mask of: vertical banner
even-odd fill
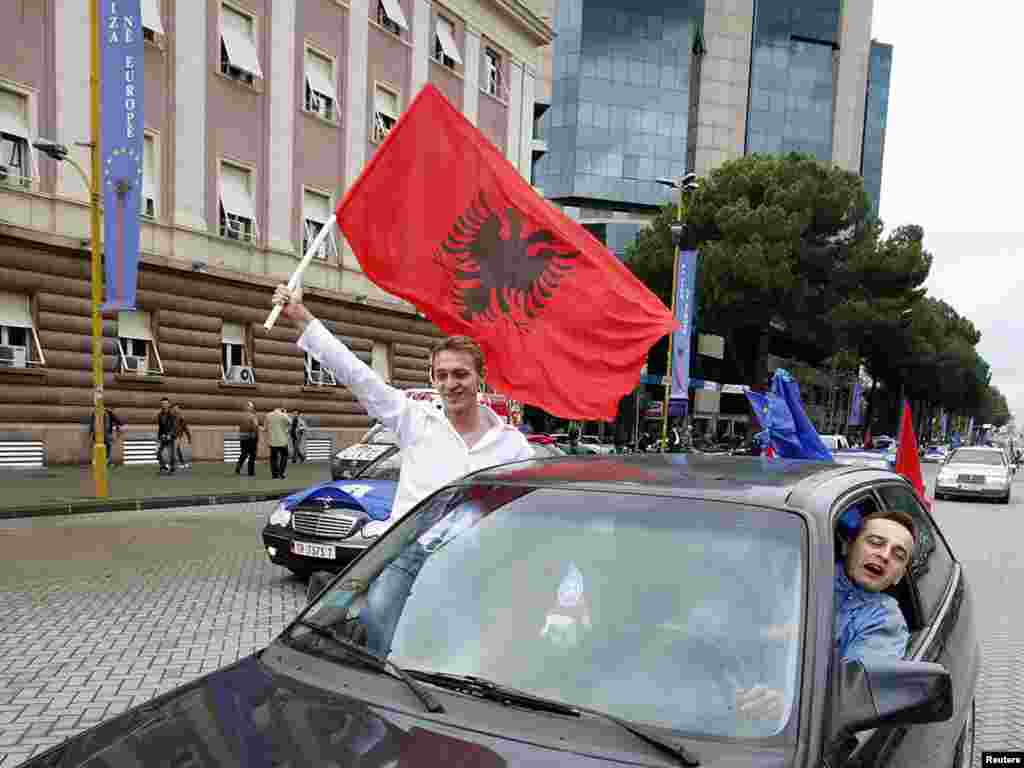
[[[859,380],[852,385],[852,392],[850,400],[850,410],[848,422],[848,426],[860,426],[862,415],[862,386]]]
[[[143,129],[143,37],[140,0],[90,0],[100,4],[101,94],[101,130],[102,190],[104,213],[105,300],[102,308],[103,312],[135,308],[139,254],[140,214],[144,148]]]
[[[672,400],[688,400],[690,369],[690,357],[693,315],[695,310],[695,289],[697,266],[697,250],[690,250],[679,253],[678,272],[676,283],[675,312],[680,328],[673,333],[672,348],[672,378],[670,396]]]

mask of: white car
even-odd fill
[[[935,498],[940,499],[950,496],[962,496],[995,498],[1005,504],[1010,501],[1013,470],[1007,459],[1004,451],[997,447],[961,447],[953,452],[940,469],[935,484]]]
[[[850,445],[846,437],[842,435],[831,434],[833,435],[820,435],[821,440],[829,450],[833,452],[841,450],[850,450]]]

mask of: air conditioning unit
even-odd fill
[[[128,371],[134,372],[141,376],[147,374],[147,358],[134,356],[125,356],[125,369]]]
[[[331,371],[324,369],[310,371],[310,383],[317,385],[336,385],[336,379]]]
[[[253,369],[249,366],[244,366],[232,365],[228,372],[228,381],[236,383],[254,383]]]
[[[27,362],[27,348],[7,345],[0,345],[0,367],[15,367],[22,368],[26,367]]]

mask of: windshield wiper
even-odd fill
[[[418,670],[408,670],[409,675],[419,680],[452,690],[465,693],[499,703],[553,713],[579,717],[581,709],[564,703],[532,695],[479,677]]]
[[[500,703],[542,711],[578,717],[585,713],[611,721],[647,743],[675,757],[687,768],[695,768],[700,765],[700,760],[681,744],[668,736],[659,734],[648,728],[600,711],[584,707],[579,707],[537,696],[478,677],[409,669],[408,674],[418,680]]]
[[[403,669],[389,660],[370,651],[363,646],[339,634],[329,627],[302,619],[298,619],[295,624],[308,628],[320,636],[328,638],[342,648],[350,655],[378,670],[388,671],[407,685],[420,700],[429,712],[436,713],[444,713],[445,709],[441,704],[430,692],[421,686]]]
[[[609,720],[617,724],[638,738],[657,748],[677,758],[686,768],[695,768],[700,765],[699,759],[682,744],[666,735],[661,735],[648,728],[596,710],[584,709],[589,713]]]

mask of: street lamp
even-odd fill
[[[699,188],[698,179],[696,173],[690,172],[678,179],[662,177],[655,179],[657,183],[679,191],[679,195],[677,207],[677,223],[671,226],[672,237],[675,247],[673,265],[672,316],[676,317],[676,303],[678,288],[677,284],[680,254],[685,232],[683,204],[685,194],[694,192]],[[674,332],[669,335],[667,362],[667,384],[664,389],[662,437],[663,449],[668,447],[668,425],[670,397],[673,373],[673,354]]]
[[[100,312],[103,289],[103,273],[100,249],[101,232],[100,185],[101,167],[99,145],[100,128],[99,69],[100,48],[99,43],[99,3],[90,2],[90,108],[91,142],[76,142],[80,146],[90,147],[91,153],[91,178],[69,153],[67,146],[52,140],[40,138],[32,142],[35,148],[57,162],[68,162],[79,174],[90,193],[91,221],[92,362],[93,376],[94,426],[93,467],[96,497],[105,499],[108,495],[106,447],[105,443],[104,382],[102,320]]]

